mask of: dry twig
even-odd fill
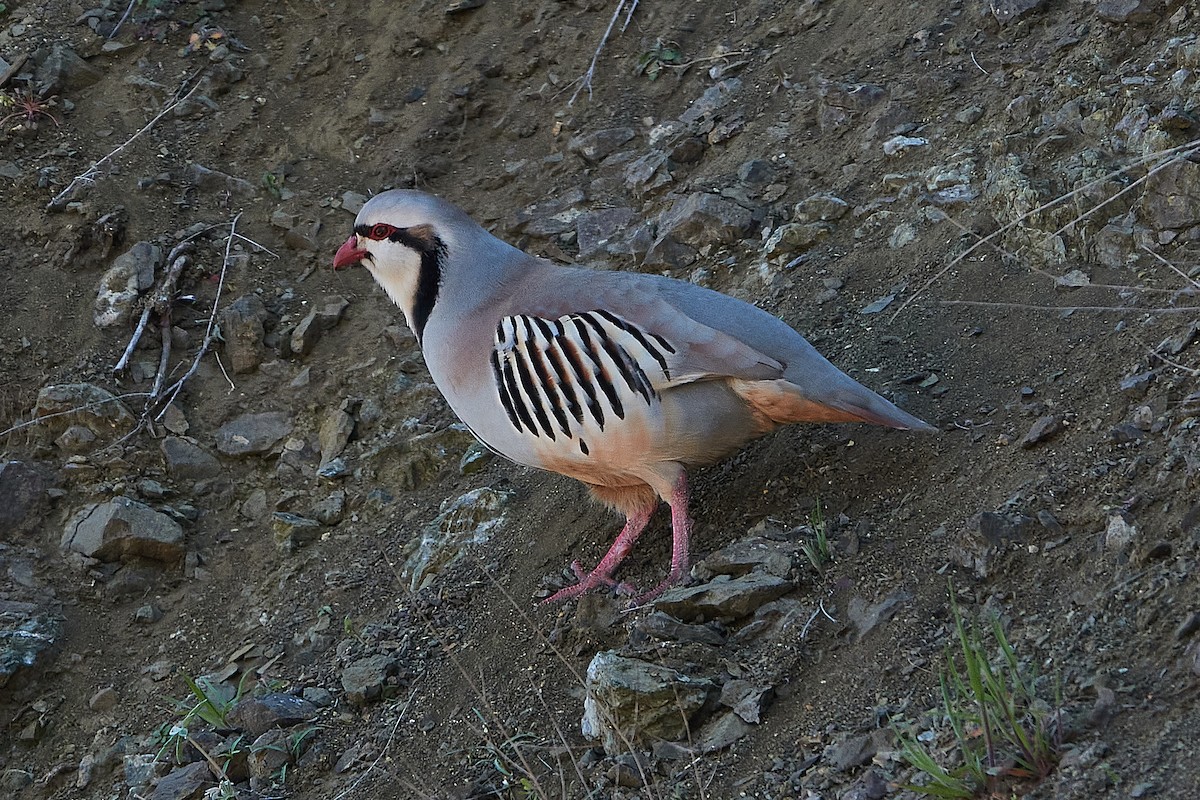
[[[153,402],[161,405],[154,419],[160,420],[180,392],[188,379],[196,372],[203,357],[208,351],[216,337],[215,328],[220,299],[230,261],[232,245],[236,235],[236,226],[242,215],[239,211],[232,221],[229,234],[226,240],[226,245],[217,287],[204,338],[191,365],[185,374],[160,396],[156,396]]]
[[[125,149],[133,142],[157,124],[163,117],[189,98],[201,86],[198,81],[184,94],[180,95],[184,87],[199,75],[199,70],[187,78],[176,91],[174,99],[166,104],[145,126],[131,136],[111,152],[94,162],[82,173],[76,177],[47,204],[47,211],[60,211],[72,200],[77,189],[94,184],[100,175],[100,168]]]
[[[1056,206],[1092,188],[1146,164],[1155,164],[1149,172],[1119,192],[1073,220],[1058,231],[1056,235],[1128,191],[1171,163],[1188,158],[1200,150],[1200,139],[1194,139],[1182,145],[1142,157],[1125,166],[1092,180],[1025,213],[977,241],[949,262],[900,305],[888,320],[894,322],[903,311],[939,280],[976,250],[1018,226],[1030,217]],[[973,304],[968,301],[957,301],[962,304]]]
[[[577,80],[579,84],[568,102],[568,106],[573,105],[579,94],[586,88],[590,100],[592,93],[592,82],[600,55],[622,11],[628,6],[625,21],[622,27],[622,33],[628,26],[632,16],[640,0],[619,0],[617,6],[606,30],[600,41],[598,46],[594,53],[587,71]]]

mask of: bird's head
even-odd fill
[[[333,265],[336,270],[359,264],[367,268],[378,283],[404,312],[418,339],[437,299],[449,248],[457,237],[452,229],[463,224],[474,225],[459,209],[428,194],[407,190],[391,190],[377,195],[366,203],[356,216],[353,232],[335,254]]]

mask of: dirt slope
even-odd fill
[[[1198,383],[1195,242],[1200,239],[1200,166],[1155,155],[1196,139],[1200,54],[1194,9],[1172,2],[643,2],[610,31],[589,89],[570,102],[617,8],[613,2],[236,3],[138,3],[110,41],[124,8],[12,3],[0,19],[0,59],[17,68],[0,90],[56,98],[7,117],[0,133],[0,430],[0,456],[30,466],[0,473],[10,518],[0,544],[0,607],[9,633],[30,624],[50,645],[0,687],[2,790],[20,798],[197,797],[213,779],[177,729],[186,676],[213,675],[311,701],[316,720],[258,740],[253,724],[189,725],[204,750],[241,749],[238,797],[903,797],[912,774],[887,731],[892,720],[928,729],[951,624],[948,581],[969,618],[998,616],[1024,664],[1060,681],[1069,740],[1057,771],[1012,793],[1061,798],[1194,797],[1200,776],[1190,745],[1200,736],[1197,696]],[[365,272],[327,269],[362,196],[395,186],[421,188],[455,201],[501,237],[551,259],[670,274],[731,293],[781,315],[849,374],[942,429],[931,437],[844,426],[789,428],[694,476],[697,559],[757,536],[792,560],[783,572],[795,586],[765,609],[663,633],[662,618],[600,595],[554,608],[537,604],[572,560],[595,564],[620,525],[575,483],[482,456],[435,391],[400,315]],[[596,653],[610,649],[711,682],[714,692],[681,740],[712,747],[695,758],[650,739],[608,754],[580,733],[584,674]],[[128,369],[113,373],[151,288],[131,292],[119,323],[96,326],[97,288],[118,257],[143,240],[167,250],[196,234],[171,307],[168,387],[188,371],[214,319],[222,330],[164,418],[124,439],[153,389],[163,334],[155,316]],[[78,513],[120,497],[150,506],[171,544],[85,554],[61,541]],[[28,425],[43,387],[86,382],[120,396],[131,417],[115,426],[75,413]],[[414,591],[410,557],[447,502],[468,496],[433,538],[502,518]],[[620,574],[635,585],[653,585],[668,565],[669,529],[660,517]],[[763,691],[760,723],[739,723],[717,697],[740,680]],[[820,507],[835,549],[821,573],[797,550]],[[702,192],[720,200],[718,214],[669,230],[676,204]],[[184,774],[163,746],[200,765],[197,794],[154,781]],[[46,205],[90,164],[123,147],[54,212]],[[628,208],[629,226],[592,212]],[[241,454],[235,436],[264,440]]]

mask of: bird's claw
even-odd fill
[[[570,565],[571,570],[576,576],[578,583],[559,590],[549,597],[542,601],[543,605],[565,601],[579,596],[593,589],[603,586],[612,589],[617,595],[634,598],[638,598],[639,590],[628,583],[619,582],[609,574],[594,570],[588,573],[577,560]]]

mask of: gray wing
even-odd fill
[[[702,380],[728,380],[753,404],[777,422],[809,421],[865,421],[896,428],[927,430],[931,427],[856,382],[823,357],[800,334],[769,313],[746,302],[692,284],[661,276],[555,267],[545,262],[527,292],[512,295],[525,312],[549,318],[588,311],[603,311],[616,318],[613,327],[628,326],[669,345],[665,370],[657,371],[653,362],[636,358],[657,391]],[[553,292],[539,291],[542,286],[552,286]]]

